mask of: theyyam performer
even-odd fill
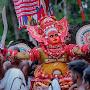
[[[62,88],[68,88],[71,83],[70,75],[67,67],[67,63],[70,61],[69,58],[70,57],[75,57],[77,55],[81,55],[85,54],[89,52],[89,46],[87,45],[83,45],[85,46],[80,47],[77,45],[72,44],[66,45],[65,43],[65,39],[68,34],[68,23],[66,19],[67,18],[64,18],[59,21],[58,22],[54,16],[44,16],[46,17],[42,17],[39,22],[39,25],[33,26],[28,26],[27,31],[28,29],[29,34],[38,41],[40,45],[39,48],[36,48],[32,49],[29,56],[30,56],[30,60],[34,61],[35,60],[39,60],[39,61],[41,65],[39,65],[35,71],[35,78],[42,79],[48,79],[52,80],[51,79],[56,77],[60,78],[60,84]],[[48,84],[48,80],[47,83],[45,84]],[[37,82],[36,84],[38,85]]]
[[[58,78],[59,80],[60,85],[63,90],[71,85],[71,77],[68,69],[67,64],[70,60],[69,58],[82,55],[88,53],[89,51],[89,47],[88,45],[84,45],[81,47],[77,46],[79,45],[72,44],[66,45],[65,43],[65,39],[68,34],[68,24],[66,18],[63,18],[59,21],[58,22],[54,16],[49,16],[45,15],[47,16],[43,17],[39,20],[39,24],[34,26],[28,26],[27,29],[29,34],[35,39],[39,42],[39,46],[38,48],[36,47],[26,53],[18,52],[13,53],[15,54],[10,54],[13,56],[20,59],[27,59],[32,61],[38,60],[39,62],[39,64],[36,69],[34,75],[35,75],[35,79],[34,86],[43,86],[43,85],[47,86],[49,85],[52,78]],[[9,54],[12,53],[10,50],[7,50],[7,51]],[[37,82],[38,80],[38,84]]]

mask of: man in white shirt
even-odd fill
[[[7,90],[28,90],[26,88],[26,84],[24,76],[21,70],[20,70],[16,68],[12,68],[8,70],[7,71],[5,74],[5,75],[0,84],[0,90],[2,89]]]
[[[51,84],[48,89],[49,90],[61,90],[61,88],[58,81],[58,78],[56,78],[52,80]]]

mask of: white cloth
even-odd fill
[[[61,90],[61,88],[59,84],[58,79],[57,80],[56,78],[52,80],[51,84],[48,89],[49,90]]]
[[[0,81],[0,90],[3,90],[4,85],[3,84],[1,79]]]
[[[52,86],[50,85],[48,89],[49,90],[53,90]]]
[[[32,78],[28,77],[27,85],[25,86],[27,86],[27,90],[30,90],[31,84],[31,79]]]
[[[0,86],[1,86],[0,90],[3,88],[5,89],[3,90],[27,90],[26,85],[25,79],[23,74],[22,71],[16,68],[12,68],[10,69],[6,72],[4,77],[2,81],[1,80],[1,85]]]

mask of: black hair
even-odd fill
[[[30,67],[30,76],[34,76],[34,72],[36,68],[36,65],[38,65],[38,60],[36,60],[33,62],[32,63]]]
[[[14,50],[17,50],[19,53],[20,51],[18,47],[14,47]]]
[[[68,64],[69,70],[71,70],[80,74],[82,78],[83,74],[83,71],[86,70],[84,69],[88,67],[88,62],[87,62],[84,60],[82,59],[77,60],[73,61]]]
[[[30,47],[32,50],[35,46],[32,41],[30,41],[23,39],[19,39],[17,40],[12,42],[8,47],[15,45],[19,43],[23,43]]]
[[[90,66],[88,66],[84,71],[84,78],[85,82],[89,82],[90,85]]]
[[[38,60],[34,60],[36,61],[32,62],[31,67],[33,67],[33,65],[38,65]]]

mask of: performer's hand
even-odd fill
[[[74,47],[73,50],[74,54],[78,55],[82,55],[83,53],[79,47]]]
[[[23,59],[28,60],[29,58],[29,54],[27,53],[22,52],[18,52],[15,57],[18,59],[22,59],[21,60]]]

